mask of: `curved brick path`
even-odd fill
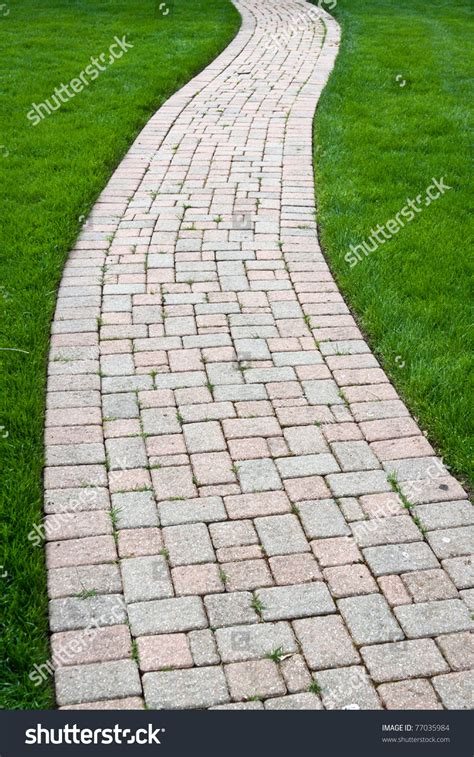
[[[238,0],[244,26],[226,51],[152,117],[102,194],[65,267],[54,324],[49,369],[45,475],[51,632],[58,705],[71,707],[166,708],[459,708],[469,706],[469,604],[473,604],[473,569],[468,557],[471,513],[464,491],[442,466],[371,353],[341,297],[321,253],[316,235],[311,138],[314,107],[334,62],[340,33],[332,18],[301,0]],[[387,478],[394,472],[412,508],[409,512]]]

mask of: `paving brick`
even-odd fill
[[[232,469],[232,460],[227,452],[216,452],[212,453],[192,454],[191,460],[195,476],[200,485],[206,485],[226,483],[235,481],[235,475]]]
[[[97,662],[131,658],[131,641],[129,629],[126,625],[114,625],[109,627],[99,628],[89,628],[84,630],[53,633],[50,640],[53,661],[57,666],[80,665]]]
[[[392,607],[405,604],[410,604],[412,600],[405,587],[401,579],[398,575],[388,575],[377,578],[378,584],[387,601]]]
[[[300,583],[307,583],[321,579],[322,575],[313,556],[307,553],[296,554],[272,557],[269,560],[270,567],[277,584],[282,585],[290,585]]]
[[[221,628],[217,630],[215,635],[221,659],[224,663],[231,662],[260,659],[277,650],[281,650],[283,655],[293,654],[297,652],[297,644],[290,625],[285,622],[278,622]]]
[[[63,567],[71,567],[80,565],[95,564],[100,564],[116,560],[116,553],[115,544],[112,536],[106,535],[105,536],[87,537],[79,539],[73,539],[51,542],[46,545],[46,559],[48,569]]]
[[[375,547],[369,547],[364,550],[364,557],[373,573],[377,576],[392,574],[399,574],[408,571],[422,570],[426,569],[437,568],[439,564],[435,556],[427,544],[420,541],[407,544],[397,544]]]
[[[438,646],[454,672],[455,671],[474,668],[474,637],[471,633],[463,632],[461,633],[444,635],[436,638]]]
[[[276,464],[279,472],[282,478],[293,478],[317,475],[325,475],[334,471],[339,471],[339,466],[334,458],[331,454],[323,453],[322,454],[297,456],[277,459]]]
[[[420,541],[421,537],[420,531],[410,516],[407,514],[399,516],[370,519],[371,520],[361,521],[351,524],[351,529],[355,539],[359,546],[364,547],[375,546],[379,545]]]
[[[197,564],[216,561],[214,552],[206,525],[202,523],[191,524],[165,527],[162,531],[165,545],[169,552],[169,559],[172,566]]]
[[[221,523],[211,524],[209,528],[210,534],[215,548],[227,547],[254,544],[258,543],[258,538],[253,524],[251,520],[239,520],[237,521],[225,522]]]
[[[378,687],[378,693],[382,700],[387,710],[434,710],[443,709],[431,684],[422,678],[417,680],[408,680],[395,683],[383,684]]]
[[[318,710],[322,709],[322,704],[318,697],[314,693],[306,692],[308,693],[295,694],[283,697],[276,697],[269,699],[265,702],[265,709],[272,710]]]
[[[429,677],[439,673],[448,672],[449,668],[432,639],[423,639],[419,640],[380,644],[374,646],[362,647],[360,651],[373,681],[378,682],[395,681],[406,678]]]
[[[369,471],[353,473],[334,473],[327,476],[326,480],[332,492],[336,497],[365,495],[366,494],[385,492],[390,490],[390,485],[387,480],[387,476],[385,472],[380,470]]]
[[[92,702],[88,702],[67,706],[59,707],[59,710],[144,710],[144,701],[139,697],[126,697],[119,699],[111,699]]]
[[[457,597],[458,593],[456,588],[445,571],[438,569],[432,570],[418,571],[402,574],[401,578],[409,593],[416,602],[425,602],[435,600],[449,599]]]
[[[154,636],[149,636],[139,637],[137,640],[140,670],[145,672],[152,671],[157,671],[164,668],[181,668],[192,667],[193,662],[186,635],[182,633],[177,633],[173,634],[165,634]]]
[[[309,477],[290,479],[285,479],[283,483],[288,496],[293,503],[309,499],[326,499],[332,495],[321,476],[309,476]]]
[[[267,564],[265,560],[261,559],[244,560],[233,562],[226,562],[221,564],[221,569],[224,575],[225,586],[227,591],[253,590],[262,587],[272,586],[274,582]]]
[[[467,499],[462,501],[447,502],[421,505],[414,508],[416,514],[420,519],[424,527],[429,530],[438,529],[445,529],[454,527],[471,525],[474,521],[474,509]]]
[[[125,598],[127,602],[136,602],[154,599],[160,599],[173,596],[173,586],[171,582],[168,566],[164,557],[157,555],[131,558],[121,561],[121,569],[123,580]]]
[[[110,439],[106,440],[106,448],[109,467],[110,470],[122,469],[131,469],[135,468],[146,467],[148,461],[144,442],[141,437],[122,437],[124,438]]]
[[[322,581],[310,584],[300,584],[261,589],[257,592],[259,600],[263,603],[262,616],[264,620],[277,620],[311,616],[334,612],[336,608],[327,588]]]
[[[247,662],[238,662],[225,665],[224,669],[232,699],[237,700],[244,700],[253,697],[269,697],[281,695],[286,693],[285,685],[277,666],[273,661],[267,659]]]
[[[197,491],[193,481],[193,476],[191,468],[187,466],[182,466],[178,467],[169,467],[151,471],[154,490],[158,500],[168,500],[172,498],[191,498],[197,496]]]
[[[289,500],[287,494],[282,491],[270,491],[263,493],[255,493],[225,497],[224,501],[227,512],[231,519],[255,518],[261,516],[267,516],[291,512],[291,505]]]
[[[237,474],[243,493],[269,491],[282,488],[280,477],[273,461],[269,459],[260,459],[258,460],[251,460],[241,461],[238,465]]]
[[[201,599],[197,597],[181,597],[175,598],[135,603],[128,606],[128,610],[132,633],[135,637],[143,635],[171,633],[206,628],[208,624]]]
[[[443,567],[447,572],[451,579],[458,589],[464,589],[474,587],[474,557],[469,557],[464,557],[447,559],[443,561]]]
[[[216,563],[211,563],[207,564],[176,567],[172,569],[172,578],[177,596],[188,595],[201,595],[224,591],[224,584]]]
[[[320,429],[313,425],[303,426],[289,427],[284,430],[284,436],[292,453],[296,455],[303,455],[327,452],[328,447],[324,437]]]
[[[304,392],[308,400],[309,404],[313,405],[336,404],[342,404],[343,400],[339,395],[339,390],[336,383],[331,379],[325,380],[303,381],[302,384]]]
[[[327,582],[332,595],[336,598],[340,598],[364,594],[371,594],[377,591],[377,585],[366,566],[361,564],[353,564],[324,568],[324,577]]]
[[[325,708],[331,710],[338,710],[349,709],[364,710],[381,709],[381,705],[375,690],[363,668],[356,666],[340,668],[330,670],[318,671],[316,679],[322,690],[321,697]]]
[[[311,546],[313,553],[322,567],[328,567],[340,565],[345,565],[362,561],[362,557],[353,539],[349,537],[337,537],[312,541]]]
[[[67,667],[57,669],[55,674],[56,690],[56,698],[58,705],[63,705],[119,697],[139,696],[141,692],[140,680],[136,663],[131,660],[121,660]]]
[[[222,521],[226,519],[226,512],[221,497],[201,497],[199,498],[164,501],[159,504],[158,508],[162,526],[177,525],[182,525],[190,523],[211,523],[217,521]]]
[[[293,654],[282,660],[280,664],[280,670],[285,681],[287,688],[290,693],[306,692],[309,691],[312,679],[303,657],[299,654]]]
[[[350,532],[343,516],[336,503],[332,500],[321,500],[317,501],[302,502],[298,504],[299,515],[308,539],[332,537],[348,535]]]
[[[447,709],[460,710],[467,709],[472,711],[474,704],[474,675],[473,671],[468,671],[464,672],[459,672],[446,675],[438,676],[433,679],[433,684],[443,704]]]
[[[339,463],[343,471],[350,471],[371,470],[376,469],[379,465],[378,460],[372,452],[367,442],[361,441],[346,441],[342,442],[335,442],[331,444],[331,448]]]
[[[268,417],[229,419],[223,421],[223,427],[225,435],[227,439],[252,437],[268,437],[281,435],[281,429],[279,423],[273,415]]]
[[[48,571],[48,595],[50,599],[78,595],[85,591],[94,591],[99,594],[120,593],[122,589],[120,573],[118,567],[113,564],[102,564],[104,565],[82,566],[53,569]]]
[[[254,623],[258,621],[258,617],[251,605],[253,598],[251,592],[232,592],[232,593],[221,595],[211,595],[204,598],[204,601],[209,618],[211,627],[215,628],[242,624]]]
[[[213,632],[207,629],[192,631],[188,634],[188,640],[193,658],[194,664],[201,667],[209,665],[218,664],[220,661],[220,657],[217,651],[216,645]]]
[[[158,528],[140,528],[136,529],[127,529],[118,532],[118,549],[120,557],[137,557],[143,555],[155,555],[159,553],[163,546],[160,532]]]
[[[183,431],[187,448],[190,453],[216,451],[221,451],[226,449],[226,445],[224,437],[221,430],[220,424],[216,421],[210,421],[208,422],[184,424]]]
[[[385,599],[379,594],[368,595],[345,598],[338,600],[338,607],[356,644],[369,644],[403,639],[403,634]]]
[[[255,519],[255,525],[257,532],[266,554],[269,556],[291,554],[297,552],[308,552],[310,548],[299,522],[296,516],[291,514],[258,518]]]
[[[301,645],[305,659],[312,670],[340,667],[360,663],[360,657],[340,617],[332,616],[325,617],[312,617],[294,621],[293,626],[298,639]]]
[[[118,529],[146,527],[158,526],[158,515],[154,497],[152,492],[145,491],[141,492],[132,492],[116,493],[112,495],[112,505],[117,515],[116,525]]]
[[[221,667],[214,666],[175,671],[165,671],[153,673],[146,673],[143,677],[143,685],[147,706],[151,709],[201,709],[229,701],[229,697],[223,671]]]
[[[436,555],[441,559],[474,554],[474,527],[470,526],[465,527],[461,527],[449,529],[442,529],[430,532],[427,535],[428,542]]]
[[[432,636],[447,633],[473,629],[473,624],[466,606],[460,599],[450,599],[442,601],[421,603],[396,607],[394,611],[400,624],[408,638],[419,638],[423,636]]]

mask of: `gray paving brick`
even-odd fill
[[[325,380],[311,380],[302,382],[303,389],[310,405],[338,404],[343,404],[344,402],[339,393],[339,389],[336,383],[331,379]]]
[[[162,532],[166,548],[169,550],[169,559],[172,566],[196,564],[216,561],[215,555],[206,525],[202,523],[196,523],[176,526],[168,526],[163,528]]]
[[[363,668],[356,666],[340,668],[330,670],[318,671],[316,679],[322,690],[321,697],[325,708],[331,710],[362,710],[381,709],[380,701],[374,688]]]
[[[135,491],[112,494],[112,506],[116,513],[117,518],[116,523],[118,529],[145,527],[158,525],[158,513],[154,498],[152,493],[148,491],[139,492]]]
[[[232,699],[237,700],[248,699],[252,697],[270,697],[286,694],[286,688],[276,663],[266,658],[265,660],[231,663],[224,666],[225,673]]]
[[[443,635],[436,638],[438,646],[454,672],[466,669],[474,669],[474,634],[467,632]]]
[[[223,504],[222,497],[215,497],[205,497],[183,500],[164,501],[159,504],[158,509],[162,526],[181,525],[192,523],[209,523],[224,520],[228,517]]]
[[[126,612],[123,598],[117,594],[111,594],[86,598],[78,597],[70,597],[51,600],[49,604],[49,617],[51,632],[66,631],[96,626],[101,627],[124,623],[126,619]]]
[[[309,667],[314,670],[346,666],[359,663],[360,657],[340,617],[331,615],[324,617],[312,617],[294,621],[293,626]]]
[[[255,611],[251,606],[253,598],[251,592],[233,592],[228,594],[205,596],[204,601],[211,626],[215,628],[243,624],[254,623],[258,621],[258,617]]]
[[[407,678],[426,677],[449,671],[449,667],[432,639],[421,639],[421,640],[379,644],[374,646],[362,647],[360,651],[372,679],[376,682],[394,681]]]
[[[174,593],[167,562],[162,555],[150,556],[130,558],[121,561],[121,567],[124,589],[124,595],[127,602],[135,602],[172,597]]]
[[[328,475],[326,480],[335,497],[357,496],[374,493],[390,491],[391,487],[387,480],[385,472],[381,470],[368,471],[353,473],[336,473]]]
[[[434,636],[440,634],[474,629],[474,625],[467,607],[461,600],[454,599],[440,601],[421,603],[396,607],[394,611],[407,637],[412,638],[418,638],[426,636]]]
[[[255,521],[255,526],[261,542],[267,555],[270,556],[290,554],[301,552],[309,552],[310,548],[300,524],[296,516],[291,514],[256,518]]]
[[[267,491],[282,489],[282,484],[276,467],[273,461],[269,459],[252,460],[242,461],[238,463],[237,475],[243,492],[245,493]]]
[[[303,477],[315,475],[325,475],[340,469],[334,457],[331,454],[323,453],[321,454],[297,456],[277,459],[276,464],[279,472],[282,478],[290,478]]]
[[[305,693],[295,694],[282,697],[276,697],[266,700],[265,705],[265,709],[272,710],[321,710],[322,706],[321,702],[315,694],[309,692]]]
[[[386,600],[380,593],[362,596],[350,597],[338,600],[338,607],[356,644],[361,645],[403,639],[403,633],[394,617]]]
[[[338,506],[333,500],[316,500],[298,503],[299,515],[305,531],[309,539],[349,535],[350,531]]]
[[[363,550],[365,559],[373,573],[377,576],[402,573],[410,571],[430,569],[439,567],[438,560],[426,543],[420,541],[408,544],[394,544],[385,546],[373,547],[369,547]]]
[[[201,709],[229,701],[229,697],[226,682],[222,668],[217,666],[182,670],[145,673],[143,677],[143,684],[146,704],[151,709],[163,709],[167,710],[182,709]]]
[[[441,699],[445,707],[450,710],[472,710],[474,707],[474,671],[464,671],[440,676],[433,678],[433,685]]]
[[[331,444],[331,448],[337,459],[343,471],[349,471],[372,470],[380,467],[379,463],[366,441],[349,441],[347,442],[336,442]]]
[[[261,623],[250,625],[221,628],[216,631],[216,639],[220,655],[223,662],[232,662],[263,658],[268,654],[280,649],[284,655],[297,652],[297,647],[294,635],[289,624],[285,622]]]
[[[443,561],[443,567],[447,572],[458,589],[466,589],[474,587],[474,557],[470,556],[447,559]]]
[[[307,584],[301,584],[261,589],[256,593],[263,604],[262,616],[265,621],[298,618],[335,612],[336,608],[326,585],[322,582]]]
[[[206,628],[208,624],[202,601],[199,597],[191,596],[135,603],[128,606],[128,611],[132,634],[136,637],[143,635],[182,632]]]
[[[430,545],[434,552],[440,559],[472,555],[474,552],[474,526],[466,526],[449,529],[442,529],[434,531],[428,533],[427,538]]]
[[[362,547],[377,546],[385,544],[389,544],[411,542],[418,542],[422,539],[420,531],[410,516],[406,515],[371,519],[357,522],[351,524],[351,530],[358,545]]]
[[[148,460],[144,442],[141,437],[125,437],[116,439],[106,439],[106,445],[107,457],[110,470],[117,470],[138,468],[148,466]]]
[[[455,501],[422,505],[416,506],[414,510],[424,526],[429,530],[449,528],[471,525],[474,521],[474,509],[468,500]]]
[[[188,639],[194,663],[198,667],[218,664],[220,661],[220,657],[217,651],[216,644],[213,632],[209,629],[191,631],[188,635]]]
[[[136,663],[131,660],[118,660],[87,665],[73,666],[57,669],[55,673],[56,697],[59,706],[99,700],[141,695],[141,685]]]

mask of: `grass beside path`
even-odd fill
[[[405,401],[454,473],[472,483],[472,373],[472,333],[470,329],[470,278],[472,274],[469,244],[469,133],[472,59],[468,41],[473,26],[472,7],[469,0],[339,0],[332,12],[342,27],[342,44],[334,72],[317,108],[314,138],[317,202],[321,239],[329,262],[339,284],[374,349]],[[352,265],[351,246],[367,241],[370,249],[375,248],[371,230],[383,225],[389,238],[366,256]],[[425,195],[429,184],[442,177],[450,189],[427,205]],[[399,215],[398,229],[390,221],[421,194],[421,209]]]
[[[208,0],[177,0],[167,3],[171,12],[161,16],[158,0],[25,0],[7,5],[0,14],[0,180],[3,196],[0,231],[0,527],[0,708],[47,708],[53,704],[51,684],[36,688],[27,676],[34,666],[48,659],[47,611],[43,552],[28,541],[28,532],[42,519],[42,442],[47,346],[57,287],[66,256],[79,230],[80,223],[135,136],[150,116],[169,96],[216,57],[238,30],[241,19],[229,0],[213,0],[211,13]],[[94,56],[107,53],[116,35],[134,46],[79,93],[35,126],[26,117],[33,104],[50,98],[55,88],[79,76]]]

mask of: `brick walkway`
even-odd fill
[[[447,472],[381,370],[340,295],[317,243],[312,165],[312,116],[338,50],[337,23],[302,0],[237,0],[244,24],[236,39],[216,61],[175,96],[150,120],[100,197],[66,265],[54,321],[49,370],[45,476],[51,633],[58,705],[75,708],[202,708],[267,709],[462,708],[470,706],[469,649],[474,577],[468,554],[472,512],[462,488]]]

